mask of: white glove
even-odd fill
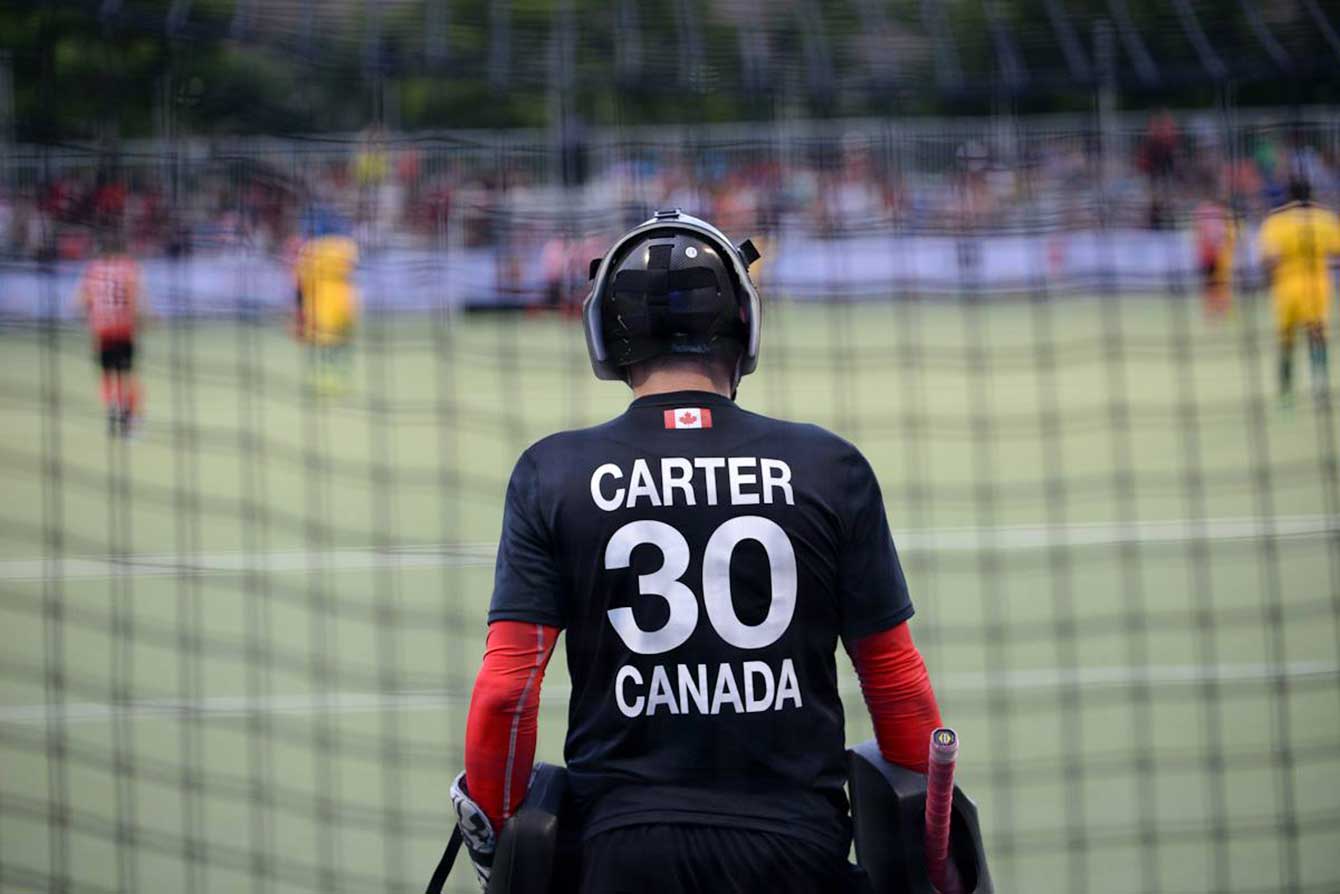
[[[455,777],[450,790],[450,795],[457,818],[457,825],[482,888],[487,888],[497,843],[495,833],[486,814],[468,794],[464,770]]]

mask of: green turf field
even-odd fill
[[[504,481],[522,447],[552,430],[605,419],[627,402],[624,389],[591,377],[577,325],[543,317],[420,317],[369,323],[360,337],[355,392],[341,399],[309,399],[297,349],[276,324],[161,324],[142,341],[149,421],[138,441],[108,440],[83,332],[0,329],[0,631],[0,891],[53,891],[52,865],[69,867],[75,891],[332,891],[419,890],[449,830],[447,784],[459,766],[466,699],[480,653]],[[858,443],[876,466],[919,612],[914,624],[948,719],[964,738],[960,780],[979,802],[998,890],[1010,892],[1340,891],[1340,542],[1337,538],[1336,423],[1330,406],[1312,402],[1302,350],[1298,408],[1286,413],[1274,400],[1274,348],[1266,309],[1250,304],[1225,324],[1207,324],[1193,300],[1092,298],[1040,302],[781,305],[768,313],[760,372],[740,390],[745,407],[828,426]],[[560,760],[567,688],[561,654],[550,668],[541,717],[541,757]],[[850,740],[870,734],[858,697],[848,699]],[[475,889],[463,865],[451,890]]]

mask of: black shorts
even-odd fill
[[[1214,284],[1218,276],[1219,270],[1218,262],[1216,258],[1202,258],[1200,265],[1200,271],[1203,283],[1210,285]]]
[[[707,892],[714,894],[804,894],[857,891],[853,868],[847,863],[846,855],[800,838],[768,832],[723,827],[679,824],[650,824],[621,827],[591,836],[581,847],[580,883],[574,886],[569,876],[561,890],[586,894],[688,894]]]
[[[105,372],[128,372],[132,371],[135,350],[134,341],[127,339],[111,339],[102,341],[99,345],[98,358],[101,369]]]

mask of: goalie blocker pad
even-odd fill
[[[871,894],[936,894],[929,878],[924,847],[926,776],[893,764],[883,758],[874,739],[850,749],[848,786],[851,802],[856,853]],[[537,763],[526,796],[516,815],[505,824],[498,843],[487,894],[550,894],[559,837],[559,820],[567,790],[566,769],[551,764]],[[976,805],[955,785],[949,849],[966,894],[994,894],[981,837]]]
[[[857,860],[868,877],[872,894],[935,894],[927,869],[924,835],[927,776],[890,763],[883,758],[874,739],[849,749],[849,786]],[[954,790],[950,838],[950,855],[958,870],[965,894],[994,894],[981,837],[976,805],[956,785]]]
[[[567,788],[566,770],[562,767],[540,762],[535,765],[526,795],[516,814],[506,822],[500,835],[486,894],[549,894],[557,848],[559,818]]]

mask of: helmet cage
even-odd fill
[[[634,242],[643,240],[659,231],[684,232],[702,239],[716,247],[719,257],[727,260],[740,290],[745,317],[746,339],[738,366],[737,379],[754,371],[757,365],[761,331],[761,305],[759,295],[748,274],[748,266],[759,257],[757,250],[748,239],[737,247],[719,229],[704,220],[676,211],[658,211],[654,217],[628,232],[597,262],[593,261],[592,287],[583,304],[583,321],[589,355],[594,373],[600,380],[625,380],[624,368],[613,363],[604,341],[602,311],[605,295],[611,284],[612,263]]]

